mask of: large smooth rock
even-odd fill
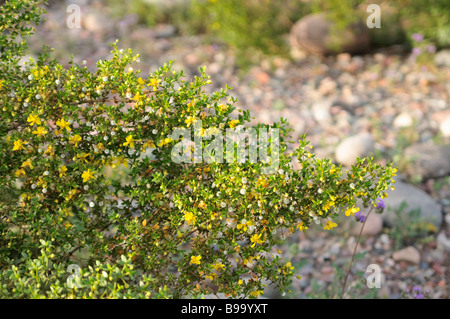
[[[388,226],[401,225],[407,222],[418,222],[422,221],[427,223],[431,223],[439,228],[442,222],[442,217],[441,208],[436,200],[420,189],[409,184],[402,182],[398,176],[394,178],[397,183],[393,184],[396,190],[387,189],[388,196],[388,198],[384,199],[386,207],[385,211],[382,214],[383,220]],[[420,210],[419,216],[418,220],[411,220],[410,213],[415,210]],[[400,217],[396,213],[404,202],[406,202],[407,206],[400,214]]]
[[[352,24],[342,31],[336,31],[338,29],[334,22],[330,21],[325,13],[319,13],[317,14],[311,14],[304,17],[292,26],[289,39],[291,45],[307,53],[320,54],[320,55],[335,54],[343,52],[354,53],[360,53],[367,52],[370,47],[370,37],[369,30],[362,20]]]
[[[450,174],[450,147],[443,145],[438,145],[430,143],[418,143],[406,148],[404,152],[405,157],[409,162],[407,169],[407,173],[410,175],[419,175],[424,179],[442,177]]]
[[[435,56],[435,63],[437,66],[450,67],[450,49],[446,49],[439,51]]]
[[[336,149],[335,156],[336,160],[344,165],[349,167],[357,162],[357,157],[363,158],[367,156],[374,151],[374,140],[369,133],[362,133],[349,137],[345,139],[340,143]]]
[[[381,215],[373,213],[371,213],[368,217],[364,225],[364,227],[361,233],[362,236],[375,236],[379,234],[382,230],[383,222]],[[358,235],[360,232],[363,225],[364,224],[359,222],[352,228],[351,233],[354,235]],[[364,215],[368,215],[366,214],[364,213]]]
[[[418,265],[420,261],[420,255],[419,251],[415,248],[411,246],[409,246],[405,248],[394,252],[392,256],[393,260],[398,262],[400,261],[404,261],[408,262],[412,264]]]

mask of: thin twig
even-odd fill
[[[81,245],[79,245],[75,246],[71,251],[69,251],[66,257],[66,259],[69,259],[77,250],[81,248]],[[111,221],[109,222],[101,229],[100,228],[100,232],[104,231],[105,230],[114,223]]]
[[[355,246],[350,263],[350,264],[345,277],[341,293],[341,298],[343,298],[347,284],[348,277],[350,273],[352,266],[356,253],[357,248],[366,222],[369,217],[369,216],[373,209],[373,207],[372,206],[364,221],[359,233]]]

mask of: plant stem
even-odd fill
[[[350,273],[355,256],[358,245],[361,238],[362,232],[364,228],[365,224],[369,217],[369,216],[373,209],[373,207],[371,207],[364,221],[359,233],[355,246],[350,263],[349,267],[346,274],[342,288],[341,295],[341,299],[344,297],[345,291],[347,284],[348,277]]]

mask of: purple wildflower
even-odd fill
[[[418,47],[414,47],[416,48],[413,48],[412,53],[413,56],[417,56],[421,54],[422,50],[422,49]]]
[[[417,286],[415,286],[411,289],[413,289],[413,291],[418,291],[418,292],[422,291],[421,287]]]
[[[361,214],[362,213],[358,211],[358,213],[357,211],[354,215],[356,219],[356,221],[360,222],[364,222],[365,218],[366,218],[365,216]]]
[[[433,45],[428,45],[427,48],[427,52],[430,53],[435,53],[436,51],[436,47]]]
[[[424,299],[424,295],[421,293],[420,293],[416,295],[415,298],[416,299]]]
[[[376,209],[380,211],[382,211],[386,208],[385,201],[384,203],[383,199],[376,199],[378,200]]]
[[[418,33],[414,33],[413,35],[412,33],[412,37],[414,41],[418,42],[422,42],[424,40],[424,36],[422,34]]]

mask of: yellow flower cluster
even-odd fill
[[[171,138],[165,138],[161,140],[157,145],[159,147],[161,147],[170,143],[173,141]]]
[[[190,224],[195,225],[196,219],[196,217],[192,212],[188,212],[184,214],[184,218],[187,223]]]
[[[352,216],[361,209],[358,207],[353,206],[353,207],[350,208],[345,211],[345,215],[348,216],[352,215]]]
[[[199,261],[203,258],[199,255],[197,256],[191,256],[190,264],[193,264],[200,265],[201,262]]]
[[[337,223],[334,222],[330,220],[328,220],[326,225],[322,228],[325,230],[330,230],[336,227],[337,227]]]

